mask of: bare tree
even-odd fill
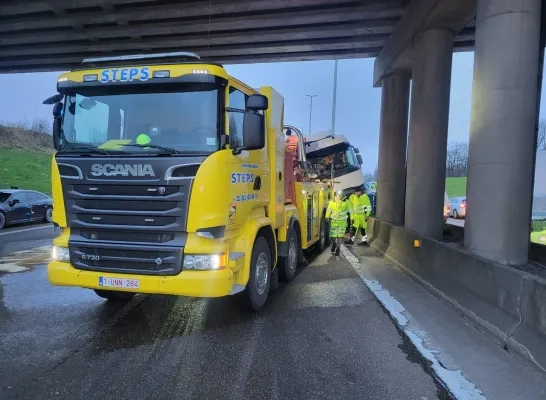
[[[446,177],[463,177],[467,176],[468,158],[468,142],[448,142],[446,161]]]
[[[546,151],[546,120],[542,118],[539,122],[538,130],[537,135],[537,146],[536,151]]]

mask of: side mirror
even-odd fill
[[[52,134],[53,141],[53,145],[54,149],[58,151],[60,149],[61,129],[61,119],[60,117],[56,117],[53,122],[53,136]]]
[[[361,155],[359,154],[357,154],[357,159],[359,164],[361,165],[363,164],[363,160]]]
[[[56,102],[53,108],[53,117],[56,118],[61,116],[63,108],[63,103],[61,102]]]
[[[360,152],[358,148],[354,147],[353,150],[354,148],[355,153],[359,154]]]
[[[14,199],[10,201],[10,206],[13,207],[15,205],[20,203],[20,200],[18,199]]]
[[[64,96],[62,94],[58,93],[50,97],[43,101],[43,104],[47,105],[51,105],[55,104],[59,102],[63,99]]]
[[[244,149],[247,150],[257,150],[265,148],[265,123],[264,116],[259,114],[255,110],[250,110],[245,113],[243,121],[243,138],[242,149],[234,149],[234,152],[237,153]]]
[[[258,94],[254,94],[249,96],[246,102],[246,108],[247,110],[258,111],[264,111],[268,109],[268,99],[266,96]]]

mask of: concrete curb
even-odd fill
[[[463,319],[488,336],[499,345],[524,362],[546,373],[546,280],[519,270],[501,265],[479,257],[453,245],[421,237],[401,227],[392,225],[370,218],[368,225],[371,247],[389,262],[397,267],[460,315]],[[421,247],[415,248],[413,244],[416,239],[421,240]]]
[[[388,290],[385,290],[378,281],[368,279],[362,271],[360,262],[357,256],[348,248],[342,246],[341,251],[342,256],[357,272],[364,283],[383,307],[390,315],[393,321],[398,327],[400,331],[413,345],[423,358],[427,360],[430,364],[431,371],[437,381],[455,398],[459,400],[473,399],[474,400],[485,400],[485,397],[481,390],[477,388],[475,384],[469,381],[460,370],[451,370],[446,368],[439,360],[436,355],[438,351],[427,348],[425,344],[422,331],[416,331],[410,327],[410,323],[413,318],[399,301],[390,294]]]

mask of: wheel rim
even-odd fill
[[[289,269],[291,270],[295,270],[297,266],[297,242],[296,238],[292,237],[289,244],[288,256],[289,262]]]
[[[256,264],[256,289],[259,295],[262,295],[265,291],[267,283],[268,277],[268,267],[267,256],[265,253],[261,253],[258,257]]]
[[[320,242],[322,247],[324,247],[325,243],[325,233],[324,222],[321,223],[320,236]]]
[[[2,228],[4,226],[5,222],[5,218],[3,214],[1,212],[0,214],[0,228]]]
[[[52,218],[52,209],[47,209],[46,214],[46,220],[49,222],[51,222]]]

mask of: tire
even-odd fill
[[[321,221],[319,238],[318,247],[319,252],[321,252],[325,250],[328,246],[328,231],[326,221],[324,216]]]
[[[279,277],[282,281],[289,282],[293,280],[296,276],[296,272],[299,262],[299,255],[300,249],[299,242],[296,231],[293,227],[288,231],[287,240],[287,256],[279,258]]]
[[[257,238],[252,251],[249,280],[245,289],[242,293],[244,301],[245,308],[250,311],[258,311],[266,302],[268,297],[271,280],[272,271],[271,252],[267,240],[261,236]]]
[[[109,300],[107,301],[120,302],[128,302],[134,297],[135,293],[118,291],[113,291],[94,289],[95,293],[100,297]]]
[[[459,217],[458,213],[456,209],[454,209],[453,213],[453,217],[454,219],[458,219]]]
[[[52,221],[52,207],[48,207],[45,212],[44,217],[44,222],[49,223],[53,222]]]
[[[4,228],[6,224],[6,217],[4,213],[2,212],[0,212],[0,230]]]

